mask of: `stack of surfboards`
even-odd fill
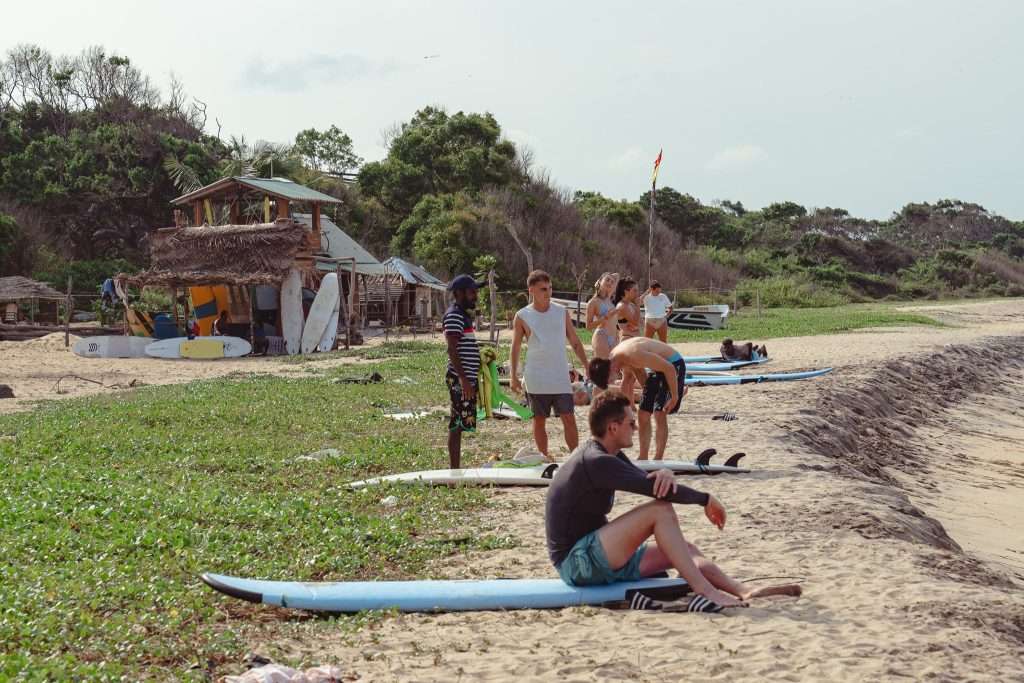
[[[340,309],[339,283],[336,272],[325,275],[307,316],[305,320],[300,340],[300,353],[307,354],[318,349],[322,351],[330,350],[333,346],[336,334]]]

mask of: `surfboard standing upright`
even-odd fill
[[[320,352],[327,352],[333,350],[337,337],[338,326],[340,318],[340,310],[343,293],[339,282],[338,295],[335,301],[335,305],[327,325],[317,347]],[[333,276],[337,282],[337,274],[331,274],[327,277]]]
[[[305,323],[301,339],[300,349],[303,354],[307,354],[318,348],[320,342],[329,324],[330,320],[339,300],[338,276],[334,273],[328,273],[323,279],[319,290],[314,300]]]
[[[281,288],[281,316],[284,340],[286,349],[289,355],[300,353],[304,319],[302,304],[302,286],[300,274],[296,269],[291,269],[288,274]]]

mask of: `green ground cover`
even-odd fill
[[[830,334],[869,328],[911,325],[942,326],[940,322],[928,316],[917,313],[899,311],[893,307],[874,304],[857,304],[828,308],[776,308],[763,310],[760,317],[750,308],[728,318],[728,327],[720,330],[682,330],[670,329],[668,337],[670,343],[692,342],[707,342],[716,346],[707,352],[712,354],[723,339],[730,337],[738,341],[761,341],[773,338]],[[579,337],[589,344],[591,333],[581,329]]]
[[[446,405],[447,397],[441,378],[446,353],[436,340],[361,347],[320,357],[351,356],[367,362],[327,370],[310,358],[301,379],[241,375],[183,385],[146,388],[126,394],[49,403],[30,413],[0,418],[0,678],[207,678],[236,663],[249,638],[315,637],[318,632],[358,627],[366,618],[317,619],[220,597],[198,582],[201,571],[212,571],[264,578],[321,580],[431,576],[431,560],[454,553],[509,544],[508,538],[471,535],[473,510],[486,503],[482,490],[405,488],[361,493],[346,492],[343,483],[367,475],[439,467],[445,463],[445,423],[440,417],[400,423],[384,418],[384,411]],[[718,342],[726,336],[756,340],[894,325],[936,325],[933,319],[883,306],[847,306],[834,309],[775,309],[734,317],[727,331],[672,331],[670,340]],[[469,462],[512,448],[509,433],[486,429],[467,438],[465,453]],[[364,375],[380,371],[386,382],[368,385],[338,383],[338,378]],[[301,456],[332,447],[339,453],[312,459]],[[391,493],[400,497],[397,507],[383,507],[380,501]]]
[[[467,516],[487,498],[482,490],[406,488],[359,493],[346,491],[341,484],[366,475],[444,466],[446,425],[439,417],[400,423],[383,417],[384,410],[446,404],[447,394],[440,379],[445,355],[437,347],[371,365],[388,380],[369,386],[334,383],[336,377],[362,373],[369,365],[350,366],[295,379],[268,377],[234,378],[144,389],[112,397],[53,402],[29,413],[0,418],[0,679],[205,678],[242,656],[246,638],[252,634],[310,636],[320,629],[336,630],[361,623],[358,617],[322,620],[223,598],[198,582],[202,571],[275,579],[429,578],[431,560],[467,549],[506,545],[506,538],[466,534],[474,526]],[[305,460],[301,455],[332,447],[340,450],[336,456]],[[396,507],[382,507],[380,500],[391,492],[400,498]],[[480,453],[480,437],[469,437],[468,453]]]

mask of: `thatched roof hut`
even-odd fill
[[[290,219],[281,219],[273,223],[174,228],[162,229],[151,235],[151,268],[138,274],[120,276],[127,284],[172,287],[211,285],[278,285],[295,264],[296,257],[304,250],[308,228]]]
[[[0,277],[0,302],[30,300],[63,300],[66,295],[43,283],[20,276]]]

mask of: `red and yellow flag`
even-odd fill
[[[654,163],[654,167],[652,177],[652,186],[655,184],[662,159],[663,154],[663,150],[659,150],[659,153]]]

